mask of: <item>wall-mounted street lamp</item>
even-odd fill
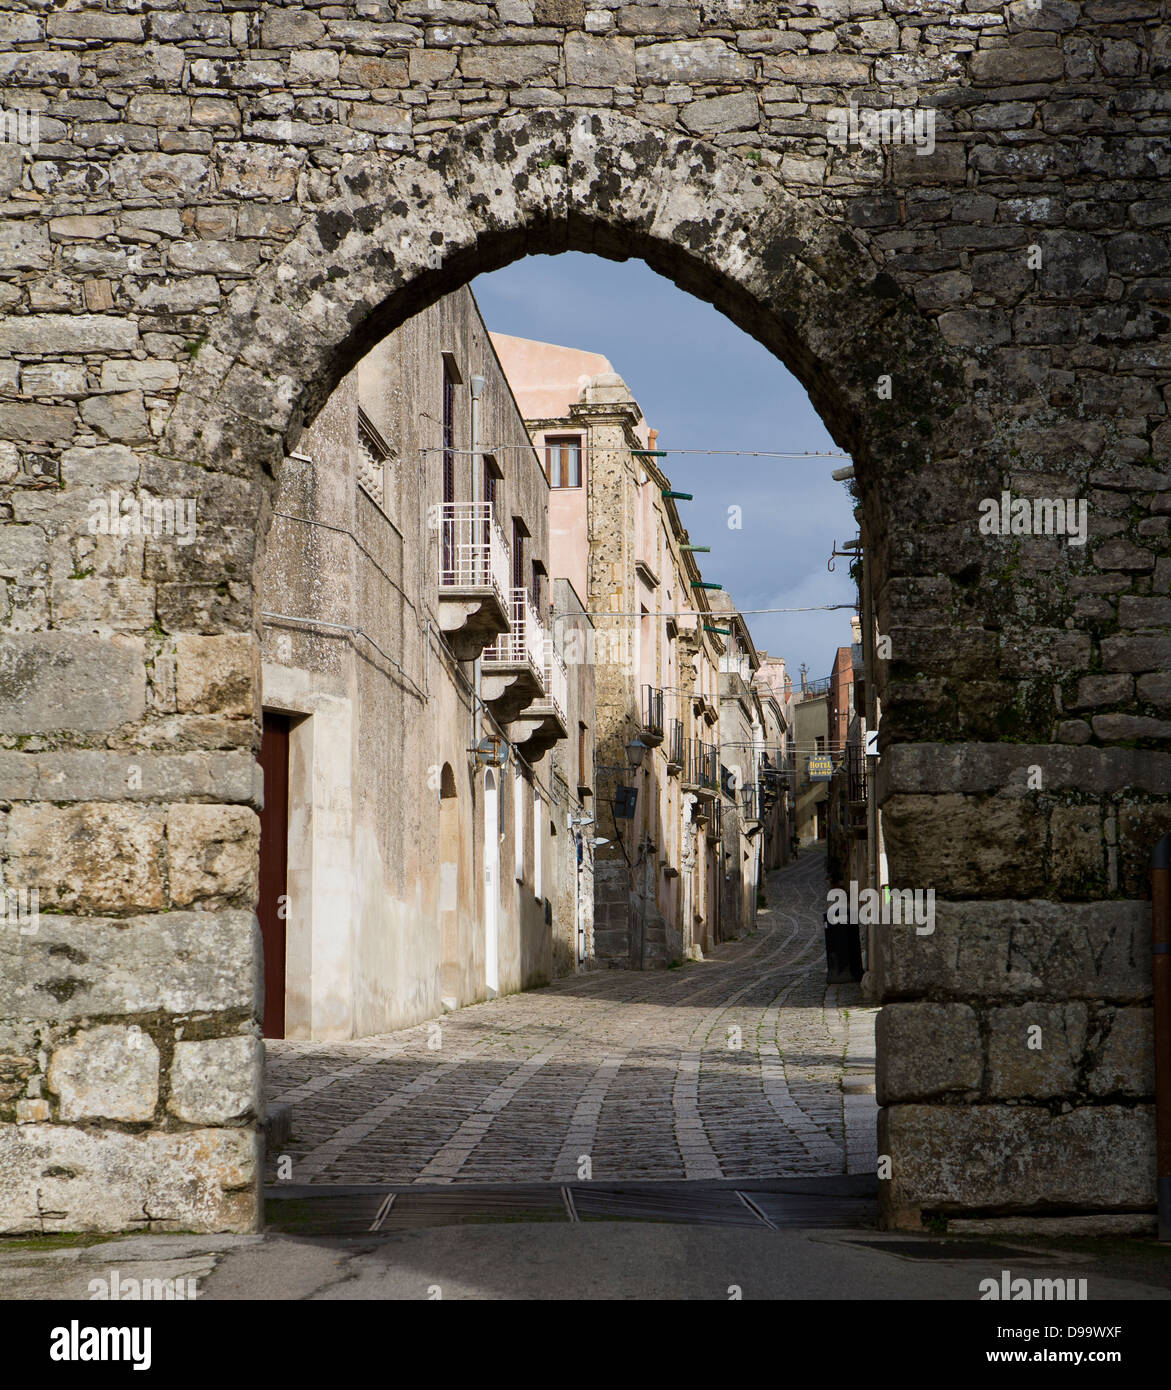
[[[638,735],[625,745],[625,750],[628,764],[631,769],[637,769],[642,765],[643,759],[648,747]]]

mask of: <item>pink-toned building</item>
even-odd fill
[[[591,615],[596,700],[597,796],[596,831],[610,842],[598,850],[595,878],[594,929],[597,958],[637,967],[662,965],[702,951],[719,939],[721,850],[719,768],[719,659],[724,644],[714,628],[706,591],[668,479],[655,456],[655,439],[630,391],[606,357],[581,350],[496,334],[493,342],[549,480],[549,548],[552,575],[568,580]],[[625,788],[637,791],[633,817],[624,816]]]

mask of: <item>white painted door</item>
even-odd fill
[[[484,828],[484,902],[486,987],[494,992],[499,990],[498,961],[499,837],[498,792],[494,773],[487,771],[485,778]]]

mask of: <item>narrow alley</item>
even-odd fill
[[[824,855],[812,847],[795,864],[768,876],[768,902],[754,935],[718,946],[708,960],[656,972],[600,971],[472,1007],[408,1030],[347,1043],[269,1041],[268,1105],[291,1107],[291,1140],[270,1147],[267,1181],[322,1184],[564,1181],[578,1179],[702,1179],[832,1175],[874,1171],[873,1009],[860,1007],[858,985],[827,985],[822,925],[825,896]]]

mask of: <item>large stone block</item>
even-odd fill
[[[76,412],[73,406],[48,406],[31,403],[0,404],[0,439],[42,442],[68,442],[73,438],[76,422]]]
[[[259,652],[250,632],[214,636],[185,635],[176,639],[176,691],[179,713],[213,713],[231,716],[252,715],[258,707],[259,685]]]
[[[52,255],[47,232],[43,226],[28,222],[13,221],[0,225],[0,268],[7,270],[32,269],[44,269],[50,266]]]
[[[573,86],[606,88],[633,84],[635,79],[635,47],[632,39],[570,34],[566,37],[565,51],[568,82]]]
[[[95,314],[65,314],[44,313],[8,317],[0,323],[0,352],[33,355],[81,352],[98,354],[111,351],[129,351],[138,346],[139,338],[137,325],[129,319]]]
[[[892,926],[877,928],[875,966],[884,1001],[921,997],[957,999],[1076,999],[1133,1002],[1149,998],[1151,988],[1149,904],[1137,902],[1060,903],[1034,900],[993,902],[936,902],[935,933],[918,937],[913,927]]]
[[[180,1119],[190,1123],[216,1125],[237,1124],[257,1118],[262,1110],[263,1044],[253,1035],[238,1035],[201,1041],[181,1041],[176,1044],[170,1074],[170,1096],[166,1107]]]
[[[171,754],[122,753],[103,750],[81,750],[35,754],[0,751],[0,801],[108,801],[127,800],[172,802],[188,799],[259,804],[261,790],[259,768],[250,752],[230,752]]]
[[[234,196],[282,201],[291,197],[295,191],[298,173],[305,157],[300,151],[256,143],[235,142],[225,150],[221,158],[220,185],[232,188]]]
[[[1120,1096],[1148,1098],[1154,1094],[1155,1064],[1153,1010],[1145,1007],[1103,1009],[1098,1012],[1090,1038],[1090,1063],[1088,1073],[1088,1090],[1095,1096]]]
[[[754,76],[754,61],[733,49],[721,39],[700,39],[649,45],[638,48],[637,69],[640,81],[647,83],[693,83],[746,82]]]
[[[987,1098],[1023,1098],[1046,1100],[1072,1096],[1077,1090],[1086,1047],[1088,1009],[1084,1003],[1054,1004],[1032,1003],[989,1010],[986,1022],[988,1063],[986,1081]]]
[[[1050,814],[1049,877],[1052,892],[1063,897],[1091,897],[1109,891],[1107,867],[1107,848],[1105,844],[1101,810],[1097,804],[1054,807]]]
[[[151,437],[141,391],[134,391],[92,397],[83,403],[81,409],[82,418],[89,427],[109,439],[131,443],[148,441]]]
[[[464,49],[460,61],[460,68],[466,78],[491,85],[523,85],[541,77],[557,66],[559,58],[559,47],[549,44],[491,45]]]
[[[69,39],[88,39],[137,41],[143,39],[143,19],[137,15],[106,13],[96,8],[68,11],[59,11],[50,15],[47,22],[48,36]]]
[[[1043,791],[1077,791],[1089,795],[1114,793],[1123,790],[1159,793],[1171,783],[1171,754],[1129,749],[1075,748],[1048,745],[968,743],[960,744],[891,744],[878,762],[877,785],[880,804],[894,794],[984,793],[1029,795],[1029,770],[1039,766]],[[1089,686],[1088,682],[1115,682],[1119,677],[1095,676],[1079,681],[1079,705],[1084,690],[1092,691],[1096,698],[1104,693],[1103,685]],[[1114,694],[1129,687],[1112,686]]]
[[[688,5],[636,4],[623,3],[617,10],[617,25],[621,32],[634,35],[689,35],[697,33],[699,28],[699,8]]]
[[[1063,74],[1063,58],[1060,50],[1055,47],[1004,47],[978,52],[972,59],[972,79],[980,85],[1002,85],[1045,82],[1060,79]]]
[[[254,1128],[203,1129],[177,1133],[131,1133],[49,1124],[0,1127],[0,1232],[11,1234],[27,1232],[145,1231],[248,1232],[257,1229],[261,1216],[259,1193],[260,1139]]]
[[[41,908],[51,907],[67,912],[114,912],[158,909],[164,905],[163,864],[164,813],[160,808],[112,803],[90,802],[61,807],[43,801],[15,805],[10,813],[6,846],[9,883],[39,891]]]
[[[699,134],[707,135],[750,128],[758,122],[757,97],[752,91],[690,102],[683,108],[682,121],[689,130]]]
[[[106,734],[140,718],[145,708],[144,644],[140,639],[121,636],[104,638],[69,632],[38,632],[0,637],[0,733],[17,734],[69,731]]]
[[[979,1023],[975,1011],[966,1004],[940,1004],[926,1002],[888,1004],[876,1016],[876,1045],[877,1053],[876,1090],[879,1105],[931,1098],[951,1093],[976,1092],[981,1084],[983,1065]]]
[[[880,1184],[880,1208],[889,1225],[917,1225],[919,1212],[1011,1212],[1079,1209],[1093,1211],[1154,1208],[1154,1115],[1152,1107],[1093,1106],[1053,1115],[1048,1109],[1020,1106],[900,1105],[884,1108],[879,1115],[879,1152],[892,1156],[892,1180]]]
[[[1031,803],[1019,798],[979,798],[947,793],[939,796],[890,795],[883,806],[884,829],[892,884],[899,887],[932,888],[939,894],[957,897],[1039,894],[1048,886],[1045,871],[1045,818]]]
[[[159,1077],[159,1053],[154,1041],[137,1026],[108,1025],[86,1030],[51,1055],[47,1077],[49,1090],[58,1097],[58,1117],[67,1121],[98,1119],[137,1121],[152,1119],[158,1099]]]
[[[252,1013],[260,996],[261,946],[255,916],[251,910],[164,913],[111,919],[42,913],[35,934],[0,931],[0,1018],[67,1022],[80,1018],[165,1012],[179,1014],[226,1012]]]
[[[185,201],[207,194],[211,185],[211,163],[204,155],[185,153],[172,154],[153,152],[121,154],[111,161],[110,169],[115,192],[125,198],[177,198]]]
[[[170,898],[175,907],[185,907],[200,901],[213,908],[256,901],[258,886],[259,818],[248,807],[189,804],[172,806],[167,816],[167,838]]]

